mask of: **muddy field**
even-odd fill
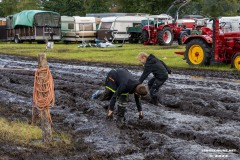
[[[98,89],[102,89],[105,77],[108,71],[119,66],[103,64],[91,64],[76,62],[67,62],[53,61],[49,60],[49,65],[54,78],[56,103],[51,110],[52,117],[55,129],[59,131],[65,131],[69,133],[73,136],[73,147],[70,151],[62,152],[47,150],[43,151],[32,148],[19,146],[0,140],[0,159],[56,159],[60,160],[67,159],[75,160],[100,159],[104,160],[108,159],[125,160],[189,160],[222,159],[235,160],[240,159],[240,72],[220,72],[193,70],[186,70],[174,69],[168,80],[160,90],[159,95],[160,106],[151,105],[146,97],[142,100],[144,117],[144,120],[138,120],[138,114],[135,104],[130,96],[130,101],[126,116],[127,122],[126,126],[121,125],[115,121],[109,121],[105,119],[106,113],[103,107],[108,102],[102,102],[91,99],[93,93]],[[37,59],[31,59],[12,56],[0,55],[0,68],[23,68],[26,70],[0,70],[0,116],[13,120],[31,121],[32,94],[33,90],[34,70],[37,66]],[[141,67],[137,66],[125,66],[138,78],[142,72]]]

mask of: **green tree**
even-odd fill
[[[0,17],[4,17],[4,15],[2,3],[0,3]]]
[[[149,1],[143,0],[118,0],[119,10],[121,12],[139,12],[153,14],[159,14],[166,13],[166,12],[168,8],[174,0],[153,0]]]
[[[20,0],[17,5],[17,11],[19,12],[23,10],[36,10],[41,9],[40,6],[41,3],[40,0]]]
[[[157,14],[166,13],[167,10],[171,5],[174,0],[120,0],[3,0],[0,4],[0,15],[5,16],[16,13],[22,10],[31,9],[39,9],[55,11],[63,15],[67,15],[71,16],[76,15],[85,16],[86,13],[91,13],[114,12],[136,13],[140,13]],[[180,17],[184,15],[197,14],[209,17],[228,16],[234,16],[240,14],[240,0],[191,0],[191,2],[182,8],[179,12]],[[174,17],[177,9],[179,5],[171,9],[170,15]]]
[[[3,0],[2,2],[2,6],[1,4],[2,8],[3,15],[5,18],[8,14],[9,15],[13,14],[17,12],[16,8],[17,6],[18,0]]]
[[[106,4],[106,0],[91,0],[89,1],[90,0],[86,1],[86,12],[89,13],[105,13],[109,12],[109,11],[110,5],[109,7],[107,2]]]
[[[74,16],[78,15],[79,16],[84,16],[86,12],[85,7],[85,1],[87,0],[48,0],[50,1],[45,1],[43,4],[44,10],[49,10],[57,12],[61,14],[61,15]]]
[[[2,0],[1,4],[0,5],[1,10],[0,14],[5,17],[9,15],[14,14],[23,10],[27,10],[40,9],[40,0]]]
[[[212,1],[206,0],[202,0],[203,10],[204,13],[208,13],[206,15],[210,16],[211,17],[228,16],[236,16],[238,14],[237,11],[239,7],[239,1],[237,0],[210,0]]]
[[[238,14],[237,12],[240,6],[239,3],[240,1],[238,0],[198,0],[192,0],[187,6],[182,9],[181,15],[191,14],[195,14],[202,15],[206,17],[211,17],[228,16],[235,16]]]

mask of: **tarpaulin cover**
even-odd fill
[[[13,28],[14,28],[19,25],[22,26],[26,26],[33,27],[34,25],[39,26],[47,26],[45,25],[52,26],[56,26],[56,27],[60,25],[60,14],[56,12],[49,11],[35,10],[25,10],[16,14],[8,16],[7,19],[8,22],[9,20],[8,27]]]

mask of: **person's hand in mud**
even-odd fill
[[[112,120],[113,118],[113,111],[109,110],[108,109],[107,116],[107,120]]]
[[[143,119],[143,112],[141,110],[139,113],[139,120]]]

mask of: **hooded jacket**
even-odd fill
[[[118,97],[121,95],[133,94],[135,90],[136,86],[140,84],[127,69],[114,69],[116,70],[111,70],[108,74],[105,83],[105,87],[114,93],[110,101],[110,106],[111,110],[113,110],[116,102],[117,97]],[[142,111],[141,103],[140,102],[139,98],[135,93],[134,96],[138,110],[138,111]]]
[[[148,57],[144,66],[144,70],[140,78],[139,77],[139,82],[141,83],[147,78],[150,73],[152,73],[156,79],[160,80],[164,80],[168,79],[168,73],[171,74],[171,70],[167,67],[165,63],[154,56],[155,55],[150,54]]]

